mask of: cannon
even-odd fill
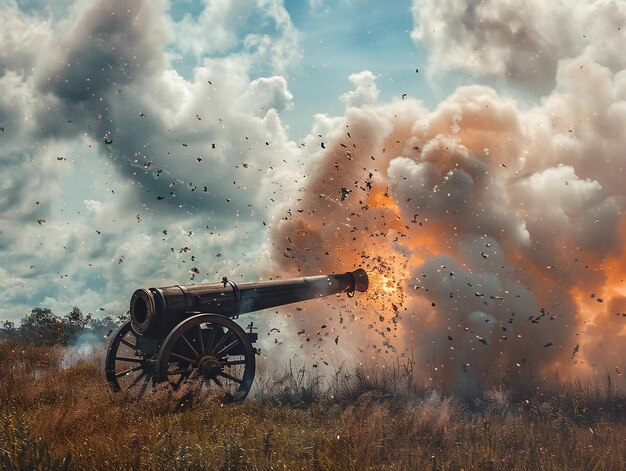
[[[219,283],[192,284],[136,290],[130,300],[130,320],[122,325],[112,335],[105,357],[105,374],[112,391],[127,391],[142,396],[149,385],[168,382],[175,389],[186,381],[201,381],[201,385],[220,392],[226,400],[244,400],[252,385],[255,373],[255,356],[258,352],[254,345],[258,337],[252,322],[244,329],[234,321],[239,315],[260,310],[342,293],[353,296],[356,291],[363,292],[368,288],[368,276],[362,268],[352,272],[266,281],[236,283],[225,278]]]

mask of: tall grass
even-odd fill
[[[493,389],[469,400],[415,386],[410,364],[395,363],[379,369],[364,366],[340,367],[332,376],[322,376],[315,370],[288,365],[281,373],[260,373],[252,398],[238,404],[222,404],[194,385],[185,385],[175,392],[159,387],[140,400],[109,392],[102,373],[99,352],[81,360],[63,363],[67,351],[52,347],[26,347],[0,343],[0,468],[5,469],[119,469],[302,470],[461,470],[477,469],[494,470],[626,470],[626,402],[623,389],[605,383],[592,384],[574,383],[548,391],[519,395],[512,391]]]

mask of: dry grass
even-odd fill
[[[240,404],[223,405],[188,386],[175,393],[161,388],[137,402],[122,394],[114,395],[106,388],[98,355],[65,368],[60,366],[64,351],[56,348],[21,347],[4,344],[0,346],[0,469],[161,469],[262,470],[278,469],[331,470],[461,470],[617,470],[626,469],[626,421],[624,393],[605,386],[599,389],[573,385],[555,392],[517,398],[505,391],[494,390],[471,402],[416,389],[406,368],[399,365],[384,374],[369,374],[364,370],[340,371],[329,381],[304,370],[288,370],[280,377],[261,377],[254,397]]]

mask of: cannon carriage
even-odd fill
[[[364,270],[358,269],[352,272],[260,282],[235,283],[224,278],[221,283],[181,285],[160,288],[138,289],[132,295],[130,305],[130,320],[122,325],[112,334],[105,358],[105,374],[112,391],[136,392],[141,396],[149,386],[167,382],[177,389],[184,381],[201,381],[203,385],[220,391],[230,400],[243,400],[251,389],[255,373],[255,343],[258,337],[252,322],[244,329],[234,321],[239,315],[260,310],[342,293],[352,296],[355,291],[364,292],[368,287],[368,277]]]

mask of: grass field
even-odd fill
[[[66,351],[58,347],[28,347],[8,343],[0,344],[0,469],[115,469],[308,470],[626,470],[626,400],[623,387],[569,384],[550,393],[519,395],[495,389],[471,400],[439,395],[435,391],[417,390],[402,365],[383,374],[356,368],[328,381],[303,369],[258,377],[254,396],[239,404],[223,404],[188,385],[176,392],[160,388],[139,400],[107,390],[98,353],[68,366],[62,361]]]

